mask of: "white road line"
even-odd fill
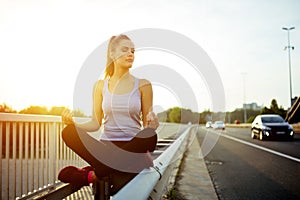
[[[223,137],[239,142],[255,148],[260,149],[267,152],[283,157],[297,162],[300,162],[300,159],[295,157],[290,156],[276,151],[263,147],[249,142],[243,141],[245,140],[238,139],[234,137],[218,133],[215,134],[218,134]]]

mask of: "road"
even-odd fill
[[[228,128],[224,131],[218,131],[211,129],[200,128],[197,136],[198,140],[201,145],[205,137],[209,135],[216,135],[220,134],[217,142],[211,151],[206,155],[205,160],[209,173],[211,177],[219,199],[239,200],[244,199],[266,199],[270,200],[285,199],[300,199],[300,134],[296,135],[294,141],[264,141],[254,140],[250,138],[250,128]]]

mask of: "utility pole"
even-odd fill
[[[287,31],[288,35],[288,46],[285,47],[285,50],[287,47],[288,51],[288,55],[289,67],[289,81],[290,85],[289,83],[290,89],[290,101],[292,107],[292,98],[293,100],[292,91],[292,85],[291,70],[291,62],[290,49],[294,50],[294,46],[290,46],[290,30],[292,30],[296,28],[294,27],[287,28],[283,27],[282,29],[286,31]]]
[[[243,101],[244,101],[243,105],[244,113],[244,123],[247,123],[247,117],[246,102],[246,82],[245,84],[246,80],[245,81],[247,73],[243,72],[244,73],[241,73],[243,77],[243,84],[244,90],[243,88],[244,92],[244,97]]]

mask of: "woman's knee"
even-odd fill
[[[146,128],[144,129],[137,134],[136,137],[141,138],[156,138],[157,136],[157,134],[154,129],[150,128]]]
[[[77,131],[75,126],[73,125],[67,125],[62,131],[62,138],[64,142],[68,145],[68,143],[73,139],[71,138],[75,136],[74,132],[75,133]]]
[[[149,137],[149,141],[150,145],[149,143],[149,149],[147,149],[151,152],[152,152],[156,149],[157,141],[157,134],[153,135],[150,139]]]
[[[142,132],[141,130],[139,137],[144,138],[144,143],[146,144],[144,144],[147,150],[151,152],[153,152],[155,150],[157,142],[157,134],[155,130],[151,128],[145,128]]]

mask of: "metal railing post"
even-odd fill
[[[109,187],[110,189],[109,177],[104,177],[98,180],[94,183],[93,187],[94,191],[95,189],[94,200],[106,200],[110,199],[110,194]]]
[[[2,142],[3,128],[3,122],[0,122],[0,145],[1,155],[0,170],[0,177],[1,177],[3,177],[2,170],[2,146],[3,140]],[[0,196],[2,200],[2,187],[3,189],[2,184],[2,178],[1,178],[0,185],[1,190],[0,192]]]
[[[53,122],[49,124],[49,131],[48,135],[49,139],[49,147],[47,151],[49,152],[49,184],[53,185],[55,184],[56,176],[56,131],[55,133],[56,127],[56,123]]]

